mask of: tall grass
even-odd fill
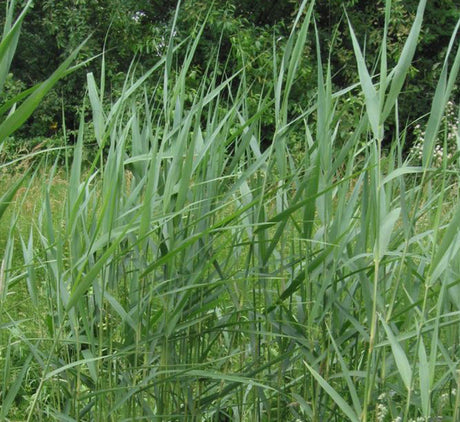
[[[209,63],[208,72],[192,101],[186,100],[186,77],[200,37],[176,48],[173,37],[157,66],[139,79],[132,68],[119,99],[109,106],[103,101],[105,80],[88,73],[88,94],[99,152],[88,168],[83,164],[85,123],[83,117],[67,176],[66,193],[56,208],[52,190],[57,164],[50,167],[30,230],[17,231],[12,223],[2,257],[0,315],[1,419],[129,421],[133,420],[360,421],[458,420],[460,399],[459,353],[460,283],[458,172],[458,154],[436,169],[431,161],[442,115],[458,74],[460,51],[454,49],[457,24],[443,66],[426,130],[423,165],[415,168],[404,155],[405,127],[398,127],[391,148],[383,150],[384,123],[392,112],[398,125],[398,101],[419,37],[425,2],[421,2],[399,62],[389,71],[384,43],[381,50],[378,76],[369,74],[358,37],[350,30],[357,61],[359,85],[334,93],[329,62],[323,60],[316,35],[317,58],[303,58],[304,46],[312,28],[313,2],[303,1],[280,62],[273,58],[273,87],[262,94],[258,113],[251,113],[246,94],[250,84],[244,70],[223,80],[219,67]],[[317,61],[318,75],[316,105],[296,116],[289,115],[289,94],[304,59]],[[348,139],[339,139],[340,101],[349,91],[364,96],[365,104]],[[274,112],[276,128],[271,146],[261,150],[260,132],[266,112]],[[293,148],[289,134],[303,132],[303,145]],[[185,58],[177,69],[172,66],[179,51]],[[392,2],[386,1],[385,19],[389,22]],[[149,91],[153,85],[162,95]]]

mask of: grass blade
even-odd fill
[[[359,422],[359,417],[350,406],[332,386],[317,372],[309,365],[304,361],[304,364],[320,385],[324,390],[334,401],[338,406],[341,411],[347,416],[350,421],[355,422]]]
[[[392,351],[397,368],[407,390],[410,391],[411,387],[412,379],[412,369],[406,354],[388,324],[380,317],[381,322],[383,325],[389,341]]]
[[[365,97],[367,114],[375,140],[376,139],[383,139],[383,124],[381,118],[381,108],[379,95],[372,81],[372,79],[367,68],[365,60],[350,21],[348,19],[349,28],[352,39],[353,47],[357,63],[360,82]]]
[[[388,79],[391,79],[390,89],[386,99],[382,117],[384,121],[387,118],[395,104],[403,86],[415,52],[419,35],[421,30],[422,22],[427,0],[421,0],[418,6],[416,16],[407,39],[404,46],[397,64],[390,74]],[[386,85],[383,85],[383,89],[386,89]]]

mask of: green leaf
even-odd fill
[[[95,136],[99,146],[102,146],[103,140],[105,121],[106,120],[104,115],[103,110],[102,102],[99,96],[93,73],[91,72],[87,74],[88,94],[90,100],[92,111],[93,120]]]
[[[380,224],[380,233],[375,245],[375,254],[378,260],[381,260],[383,256],[387,253],[387,250],[395,224],[398,219],[400,214],[401,208],[394,209],[384,216]]]
[[[430,376],[429,365],[424,343],[422,337],[420,337],[419,348],[418,352],[419,362],[420,393],[422,406],[423,416],[428,419],[430,415],[430,396],[431,392],[430,381]]]
[[[9,387],[8,392],[5,397],[2,401],[0,412],[0,419],[5,420],[12,405],[19,391],[25,376],[30,367],[30,363],[32,359],[32,352],[22,365],[21,370],[17,376],[13,384]]]
[[[0,198],[0,219],[1,219],[3,215],[10,205],[16,193],[21,186],[25,179],[26,179],[30,172],[30,170],[28,170],[22,175],[18,181],[17,181],[10,187],[8,189]]]
[[[33,91],[16,110],[5,119],[0,126],[0,143],[19,128],[29,117],[37,107],[41,101],[45,96],[53,87],[66,73],[70,65],[76,57],[83,46],[86,42],[86,39],[58,68],[47,80],[39,84],[38,88]]]
[[[422,161],[425,168],[429,166],[431,162],[439,128],[445,108],[446,104],[449,99],[455,84],[457,80],[457,76],[460,68],[460,47],[458,47],[452,64],[450,74],[448,71],[450,57],[457,38],[460,27],[460,19],[459,19],[453,32],[448,48],[441,73],[436,88],[425,133],[423,148],[423,157]]]
[[[343,375],[346,381],[348,388],[350,394],[353,402],[354,410],[356,415],[360,415],[362,413],[362,409],[358,394],[356,388],[355,384],[351,378],[350,371],[342,354],[339,347],[336,342],[332,335],[330,328],[327,326],[328,333],[333,345],[337,355],[337,357],[341,366]]]
[[[380,105],[379,94],[374,86],[359,45],[350,21],[348,20],[349,27],[352,39],[353,46],[358,68],[358,72],[361,85],[365,98],[367,114],[373,134],[376,139],[383,139],[383,126],[381,120]]]
[[[444,234],[441,242],[434,256],[431,260],[429,274],[431,283],[433,283],[443,272],[448,266],[453,256],[460,248],[460,240],[459,236],[460,226],[460,203],[458,203],[455,212],[448,225],[444,230]]]
[[[66,310],[68,311],[73,308],[91,285],[98,275],[101,270],[109,261],[112,258],[115,251],[119,246],[130,226],[128,224],[119,236],[113,240],[109,247],[105,250],[101,257],[93,264],[87,274],[83,276],[82,269],[73,287],[68,301],[66,305]]]
[[[309,365],[304,361],[305,365],[310,372],[324,390],[334,401],[338,406],[341,411],[348,417],[350,421],[355,422],[359,422],[359,417],[350,406],[334,388],[317,372]]]
[[[401,166],[403,167],[399,167],[394,170],[383,179],[381,183],[382,186],[391,181],[404,175],[410,174],[414,174],[423,173],[424,171],[423,167]]]
[[[391,83],[390,90],[387,96],[383,113],[382,120],[386,119],[390,113],[400,93],[403,86],[416,49],[417,43],[421,28],[425,8],[426,4],[426,0],[421,0],[419,3],[415,19],[401,53],[397,64],[389,76],[391,79]],[[385,85],[382,89],[386,89]]]
[[[61,373],[66,371],[67,370],[78,366],[85,365],[89,366],[90,365],[95,362],[108,358],[108,356],[102,356],[94,357],[90,354],[87,353],[87,358],[74,361],[59,367],[52,371],[47,373],[43,379],[48,380]]]
[[[3,37],[0,46],[0,93],[2,93],[4,83],[8,74],[13,57],[16,49],[22,23],[32,3],[32,0],[28,0],[20,15],[11,27],[11,23],[13,18],[14,6],[13,2],[8,4],[5,20]]]
[[[412,369],[408,359],[403,349],[387,323],[379,316],[387,335],[390,344],[397,368],[406,388],[408,391],[411,389],[412,375]]]

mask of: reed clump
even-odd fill
[[[88,96],[98,151],[93,161],[85,161],[85,123],[83,116],[77,143],[53,164],[42,164],[47,173],[43,183],[37,173],[29,172],[21,183],[29,187],[23,203],[34,203],[30,226],[20,219],[22,207],[14,207],[10,194],[2,234],[0,317],[0,420],[77,420],[252,421],[319,420],[350,421],[459,420],[460,255],[457,151],[443,157],[440,167],[433,162],[443,115],[458,76],[460,52],[454,48],[459,24],[452,35],[426,127],[420,161],[416,165],[404,154],[405,127],[398,128],[390,148],[383,149],[385,121],[392,115],[398,123],[398,101],[417,43],[426,1],[422,0],[398,62],[389,70],[383,43],[376,76],[366,68],[360,41],[349,25],[360,79],[356,85],[335,93],[329,64],[316,49],[317,95],[313,106],[292,117],[288,105],[297,70],[302,64],[306,37],[316,37],[312,24],[313,2],[304,0],[281,60],[272,59],[273,86],[262,93],[258,113],[250,113],[246,93],[250,85],[243,67],[238,74],[225,76],[212,63],[193,100],[186,99],[186,76],[200,36],[176,48],[173,35],[157,66],[140,77],[132,70],[118,99],[109,105],[103,101],[105,81],[88,74]],[[342,98],[354,92],[366,99],[347,140],[337,142]],[[264,113],[273,113],[275,128],[272,143],[263,150],[260,137]],[[57,172],[65,180],[56,195],[54,188]],[[293,146],[290,132],[293,126],[302,142]],[[150,86],[162,86],[162,96],[149,91]],[[385,20],[390,19],[391,1],[386,1]],[[178,50],[185,60],[173,67]]]

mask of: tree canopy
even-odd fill
[[[18,49],[4,96],[12,95],[18,88],[30,86],[44,79],[56,65],[84,40],[89,37],[79,56],[80,61],[94,58],[86,66],[86,70],[99,74],[101,64],[100,54],[104,51],[106,76],[114,89],[119,88],[134,57],[137,57],[137,65],[145,69],[151,67],[163,53],[178,2],[173,0],[44,0],[36,3],[24,22]],[[261,0],[186,0],[180,5],[175,34],[176,42],[196,34],[201,22],[208,19],[193,63],[196,77],[203,75],[203,63],[207,63],[212,52],[218,49],[220,63],[231,72],[246,65],[246,73],[258,83],[268,87],[271,76],[267,59],[273,47],[281,47],[289,32],[298,6],[298,0],[265,1]],[[369,2],[354,0],[317,0],[315,6],[315,18],[323,55],[329,52],[333,70],[333,81],[338,89],[356,81],[356,70],[347,21],[347,16],[365,47],[367,61],[370,68],[376,62],[383,31],[384,1]],[[409,120],[412,112],[418,115],[427,111],[428,101],[424,93],[433,91],[433,71],[439,68],[452,30],[459,16],[459,4],[454,0],[435,0],[427,3],[422,36],[411,73],[418,76],[416,86],[403,97],[400,106],[403,115]],[[67,127],[76,128],[76,111],[81,105],[85,89],[85,72],[78,72],[61,82],[22,131],[23,136],[50,136],[50,126],[61,119],[61,109],[64,104]],[[415,15],[418,0],[393,1],[388,43],[390,59],[396,62]],[[313,86],[309,81],[315,71],[315,59],[308,60],[308,52],[316,41],[310,38],[300,78],[304,78],[294,100],[304,102]],[[0,2],[4,10],[6,1]]]

